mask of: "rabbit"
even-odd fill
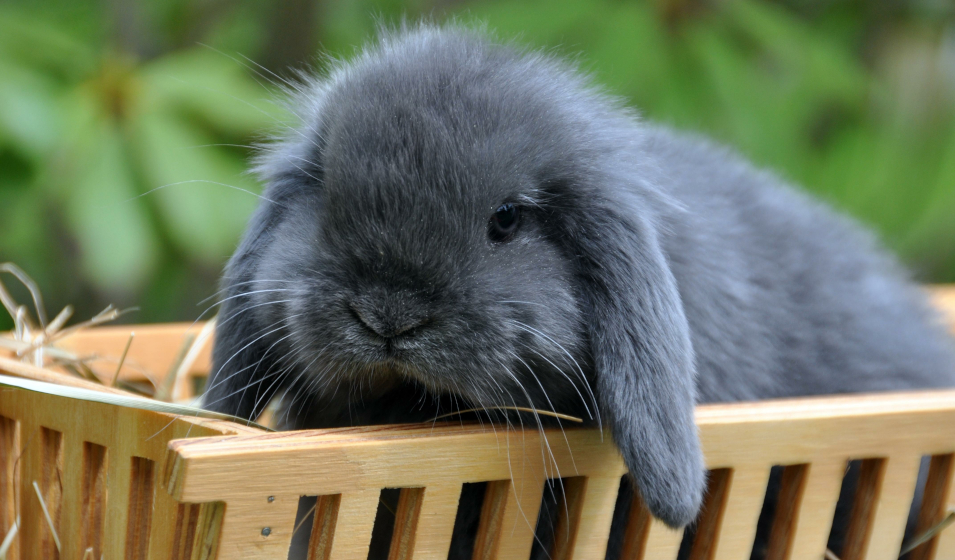
[[[689,525],[700,510],[707,477],[694,420],[695,404],[811,395],[955,386],[955,356],[948,336],[909,276],[867,230],[725,148],[702,138],[644,121],[623,103],[599,90],[576,67],[550,55],[499,41],[480,29],[426,24],[401,24],[354,57],[296,87],[290,103],[299,122],[261,149],[254,169],[267,187],[226,270],[205,408],[253,419],[278,395],[284,404],[278,415],[286,429],[425,421],[458,409],[522,406],[580,416],[590,425],[608,428],[639,493],[652,514],[674,528]]]

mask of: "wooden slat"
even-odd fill
[[[716,547],[714,560],[747,560],[750,556],[755,538],[757,523],[767,487],[770,470],[766,465],[741,465],[733,469],[729,484],[728,495],[722,520],[714,547]]]
[[[940,534],[936,539],[937,544],[934,558],[941,560],[947,560],[950,558],[955,558],[955,525],[949,525],[947,529]],[[949,485],[949,491],[946,506],[946,510],[955,510],[955,479]],[[955,468],[951,476],[955,477]]]
[[[638,490],[634,489],[633,494],[627,515],[627,521],[621,546],[620,559],[642,559],[650,529],[652,518],[641,497]]]
[[[266,495],[280,489],[298,494],[349,493],[371,488],[427,486],[433,484],[456,484],[491,479],[509,482],[510,473],[543,472],[541,462],[531,460],[541,443],[539,434],[485,430],[479,427],[445,428],[428,425],[342,431],[325,431],[233,437],[226,441],[193,440],[171,443],[177,481],[171,487],[180,499],[195,501],[224,500],[251,495]],[[750,493],[761,494],[769,465],[778,460],[795,459],[809,465],[782,508],[789,518],[778,558],[821,553],[824,547],[847,456],[872,456],[872,451],[904,454],[951,452],[955,444],[949,426],[955,423],[955,391],[917,395],[905,394],[876,397],[812,399],[727,407],[700,407],[698,414],[701,435],[711,468],[724,468],[737,464],[761,464],[760,481],[751,483]],[[625,472],[617,454],[594,431],[566,430],[566,437],[575,459],[555,445],[553,453],[561,471],[612,478]],[[742,538],[720,523],[720,537],[728,557],[739,557],[750,546],[758,498],[750,497],[733,506],[746,511]],[[491,558],[494,542],[476,549]],[[358,464],[375,466],[360,473],[349,466]],[[657,537],[646,539],[654,550]]]
[[[614,507],[621,482],[621,477],[576,477],[570,479],[571,483],[565,493],[569,494],[568,501],[571,511],[571,519],[560,527],[570,532],[567,544],[568,552],[565,557],[560,549],[552,556],[556,559],[564,558],[582,560],[593,558],[603,558],[606,552],[610,528]],[[555,545],[564,541],[559,532],[555,537]]]
[[[468,437],[460,437],[463,432],[428,427],[406,428],[333,435],[319,431],[263,436],[239,436],[226,442],[197,440],[171,444],[180,466],[183,488],[175,492],[180,499],[197,502],[214,501],[235,492],[266,493],[282,489],[303,494],[338,493],[378,484],[389,487],[412,487],[436,483],[507,479],[522,466],[508,464],[508,450],[540,448],[539,434],[469,427]],[[700,432],[710,469],[722,468],[743,462],[798,463],[844,454],[855,456],[877,456],[886,452],[935,454],[952,451],[955,446],[950,427],[955,417],[955,391],[939,391],[930,393],[819,399],[698,408]],[[624,470],[618,454],[595,431],[566,430],[578,472],[590,475],[623,474]],[[575,472],[570,454],[553,447],[561,472]],[[375,464],[374,477],[354,475],[353,464]],[[400,429],[412,430],[403,438]],[[468,461],[453,460],[464,456],[470,457]]]
[[[331,560],[366,560],[379,501],[380,489],[368,489],[363,491],[343,494],[340,501],[337,523],[330,556]],[[223,556],[220,560],[229,560],[230,557]]]
[[[769,558],[787,559],[820,558],[825,553],[827,540],[829,535],[846,465],[846,459],[834,460],[830,459],[828,462],[820,461],[807,465],[802,473],[794,472],[795,476],[802,477],[798,484],[800,491],[789,501],[790,507],[785,509],[782,495],[786,488],[786,471],[784,471],[783,482],[777,514],[777,521],[782,513],[788,520],[791,532],[789,538],[788,555],[780,550],[780,555],[774,556],[773,544],[771,538]]]
[[[60,509],[62,505],[62,494],[63,442],[62,433],[46,428],[26,417],[21,423],[28,434],[21,453],[20,464],[21,471],[20,490],[21,523],[19,535],[23,554],[54,560],[61,557],[55,545],[54,533],[59,536],[61,532],[61,522]],[[34,487],[35,481],[54,525],[51,529]]]
[[[83,501],[83,484],[84,472],[83,441],[74,434],[67,433],[64,437],[63,447],[64,465],[70,465],[72,468],[65,468],[62,474],[63,486],[63,507],[61,512],[60,529],[64,536],[73,535],[82,536],[86,513]],[[83,538],[64,538],[62,542],[63,548],[62,558],[81,558],[83,554]]]
[[[920,456],[902,456],[887,458],[873,519],[871,535],[865,556],[866,560],[896,560],[899,556],[908,516],[911,508],[921,460]]]
[[[842,554],[845,560],[859,560],[865,557],[874,524],[875,514],[880,497],[887,461],[883,458],[862,460],[859,469],[859,473],[854,494],[849,524],[846,533]]]
[[[131,332],[136,333],[120,374],[123,379],[161,381],[167,373],[189,334],[198,335],[205,323],[174,323],[150,325],[111,325],[82,330],[57,342],[58,346],[85,356],[96,355],[105,359],[93,362],[94,367],[107,371],[114,371]],[[210,367],[213,339],[209,338],[188,373],[192,375],[207,375]]]
[[[198,519],[196,523],[192,553],[190,560],[215,560],[220,557],[218,553],[222,540],[222,535],[221,531],[225,509],[224,503],[208,503],[200,505]],[[286,545],[285,552],[277,556],[278,560],[282,560],[287,553],[288,548]],[[273,545],[276,550],[281,550],[281,548]]]
[[[109,462],[109,454],[106,447],[88,442],[83,442],[81,499],[83,519],[80,549],[84,551],[91,550],[91,557],[104,556],[104,530],[107,507],[107,473]],[[119,503],[124,503],[126,496],[114,496],[113,499],[119,499]]]
[[[307,560],[328,560],[331,555],[331,551],[341,500],[341,495],[317,496],[309,544]]]
[[[130,458],[130,481],[129,500],[127,504],[127,523],[124,559],[129,560],[146,560],[151,540],[157,536],[152,534],[153,514],[156,484],[156,467],[155,462],[145,458],[135,456]]]
[[[652,519],[650,524],[642,560],[676,560],[679,551],[684,531],[680,530],[671,529],[657,519]]]
[[[931,459],[925,485],[914,535],[921,535],[945,518],[950,487],[953,481],[955,462],[955,455],[947,454],[934,456]],[[928,560],[933,557],[939,540],[935,538],[918,547],[911,552],[909,560]]]
[[[108,509],[105,521],[105,533],[111,537],[104,543],[104,558],[123,558],[126,550],[126,539],[128,531],[129,511],[128,503],[131,486],[131,463],[128,449],[121,445],[113,445],[112,450],[112,457],[107,466],[108,472],[108,500],[110,504],[115,506]]]
[[[416,528],[417,532],[413,556],[414,560],[446,560],[450,546],[453,529],[461,492],[461,485],[432,485],[425,489],[423,503]]]
[[[399,500],[397,505],[391,543],[388,560],[411,560],[415,547],[419,518],[424,499],[425,488],[405,488],[400,490]]]
[[[494,558],[524,558],[529,556],[533,542],[535,529],[543,493],[544,480],[543,469],[536,472],[525,471],[526,476],[513,483],[509,480],[494,481],[488,483],[473,555],[474,560],[490,560]]]
[[[14,419],[0,414],[0,534],[6,536],[12,529],[17,517],[17,505],[19,501],[16,474],[21,447],[19,423]],[[8,554],[12,560],[19,558],[19,551],[18,540],[14,540]]]
[[[41,507],[45,505],[46,511],[43,517],[33,521],[40,523],[40,548],[42,557],[54,560],[62,557],[61,549],[67,534],[62,530],[61,515],[63,504],[63,455],[64,439],[63,432],[40,426],[38,444],[40,453],[35,456],[40,460],[36,478],[27,481],[35,491],[37,482],[43,502],[36,493],[32,497]]]
[[[718,535],[724,519],[726,501],[727,501],[733,474],[731,469],[725,468],[709,472],[704,500],[700,513],[695,523],[695,533],[693,542],[690,552],[690,560],[712,560],[718,543]]]
[[[63,558],[81,558],[88,536],[83,523],[92,515],[100,515],[95,508],[84,510],[90,504],[84,498],[84,442],[105,448],[108,477],[102,544],[104,558],[137,558],[127,554],[124,545],[128,531],[131,456],[147,457],[157,468],[165,457],[168,440],[189,435],[206,436],[242,433],[262,433],[256,430],[224,422],[179,418],[160,413],[112,406],[5,387],[0,389],[0,416],[19,420],[18,468],[20,472],[18,504],[21,510],[21,532],[18,541],[22,560],[55,556],[39,548],[47,525],[32,485],[34,479],[43,487],[43,451],[41,426],[62,434],[63,468],[59,476],[63,486],[58,534],[63,548]],[[151,509],[149,547],[152,558],[173,558],[176,503],[164,492],[153,486],[154,503]],[[94,485],[91,495],[99,495],[99,487]]]
[[[3,414],[19,419],[21,434],[21,446],[19,450],[17,465],[19,477],[18,502],[21,521],[17,538],[22,558],[28,555],[31,550],[35,555],[40,549],[40,523],[44,522],[41,507],[35,496],[31,481],[40,479],[41,465],[39,434],[39,426],[33,417],[23,414],[9,406],[9,399],[15,393],[0,390],[0,396],[6,398]]]
[[[227,504],[220,531],[219,560],[251,560],[259,558],[283,558],[288,555],[300,495],[285,495],[273,495],[271,502],[265,497],[253,496],[244,500],[233,499]],[[338,523],[341,528],[344,522],[340,514]]]

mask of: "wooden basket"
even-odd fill
[[[399,426],[273,433],[230,422],[193,418],[0,386],[0,539],[21,519],[8,559],[286,559],[301,496],[318,496],[308,559],[366,560],[382,488],[400,488],[389,559],[446,559],[463,483],[488,482],[473,558],[528,559],[546,479],[562,477],[567,508],[561,508],[552,559],[602,559],[624,467],[608,437],[587,429],[545,432],[550,454],[540,433],[478,426]],[[842,560],[898,558],[922,458],[931,458],[916,534],[940,522],[955,502],[955,390],[698,406],[697,421],[710,475],[709,488],[690,553],[693,560],[748,560],[772,466],[784,467],[767,555],[771,559],[822,559],[848,460],[862,460]],[[122,377],[135,380],[141,367],[154,372],[168,371],[188,325],[98,328],[75,335],[63,345],[105,355],[120,355],[131,328],[137,334]],[[637,498],[631,503],[622,558],[674,560],[683,536],[651,518]],[[955,526],[913,550],[913,560],[955,559]],[[37,379],[54,378],[48,371],[0,357],[1,373]],[[207,348],[175,390],[188,397],[194,376],[204,376],[209,364]],[[955,320],[955,289],[936,291],[938,304]],[[76,379],[69,383],[108,393],[117,391]]]

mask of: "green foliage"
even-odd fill
[[[955,41],[942,39],[940,29],[953,29],[951,15],[921,30],[920,49],[901,61],[883,60],[897,42],[911,41],[913,22],[901,16],[887,24],[897,24],[898,37],[882,29],[888,37],[868,63],[859,55],[858,30],[867,15],[861,8],[850,24],[843,21],[844,14],[807,19],[778,4],[759,0],[735,0],[714,5],[699,5],[696,13],[668,15],[667,9],[692,2],[619,2],[608,0],[551,0],[516,4],[505,1],[487,3],[473,10],[475,16],[489,20],[504,37],[523,32],[526,42],[533,45],[562,45],[582,53],[583,66],[613,93],[626,97],[650,119],[667,122],[686,130],[706,132],[878,229],[887,245],[900,252],[925,280],[955,281],[955,176],[952,158],[955,153],[955,85],[950,81],[941,99],[920,121],[906,114],[887,64],[926,64],[932,57],[955,56]],[[924,77],[927,97],[938,80],[955,78],[955,66]]]
[[[500,36],[572,57],[610,92],[623,97],[650,119],[713,136],[871,225],[926,280],[955,281],[955,12],[920,0],[843,3],[826,0],[646,0],[475,0],[448,6],[427,0],[391,0],[254,2],[250,0],[164,0],[148,3],[47,0],[9,4],[0,10],[0,260],[15,260],[38,279],[55,308],[69,302],[93,312],[108,302],[142,305],[141,321],[196,318],[194,303],[214,291],[214,280],[239,237],[261,187],[245,172],[251,143],[289,118],[275,102],[276,84],[293,75],[287,68],[322,67],[320,52],[346,57],[373,35],[376,23],[421,15],[484,23]],[[304,17],[307,23],[293,35],[285,30]]]

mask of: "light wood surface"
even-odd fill
[[[384,427],[370,430],[311,431],[175,441],[170,443],[174,476],[167,483],[177,499],[190,502],[226,501],[226,522],[232,516],[228,504],[271,495],[309,495],[376,496],[380,488],[460,488],[461,483],[494,480],[489,490],[478,548],[480,558],[526,558],[546,472],[560,472],[562,477],[586,477],[582,509],[570,508],[573,522],[574,558],[598,558],[605,542],[591,532],[577,536],[582,527],[608,528],[607,513],[624,468],[608,437],[591,430],[566,430],[566,444],[560,431],[522,433],[471,426],[427,426]],[[724,485],[712,506],[721,509],[710,518],[706,533],[720,536],[696,554],[701,558],[742,558],[748,554],[769,470],[774,465],[788,465],[779,499],[783,508],[772,531],[770,558],[817,558],[824,552],[842,479],[849,459],[873,459],[864,477],[864,495],[857,496],[859,521],[851,558],[887,558],[897,557],[921,455],[947,456],[955,452],[955,391],[788,400],[737,405],[699,406],[697,419],[709,469],[725,469],[723,476],[711,477],[711,483]],[[680,543],[680,534],[652,520],[637,558],[674,558]],[[363,556],[377,502],[369,496],[364,514],[354,513],[349,538],[356,539],[342,558]],[[254,558],[254,549],[230,545],[231,554],[220,558]],[[251,521],[235,521],[251,528],[243,535],[235,534],[236,543],[249,540],[257,524]],[[549,439],[555,463],[543,463],[540,448]],[[293,507],[284,523],[293,523]]]
[[[255,430],[226,422],[176,417],[164,414],[48,395],[10,387],[0,388],[0,534],[7,535],[18,509],[21,520],[16,546],[8,558],[26,560],[45,558],[82,559],[88,546],[93,548],[92,558],[176,558],[175,550],[199,551],[202,544],[202,515],[222,506],[214,504],[198,505],[189,509],[176,502],[156,483],[169,440],[192,436],[218,436],[259,433]],[[35,480],[52,519],[61,549],[59,554],[33,485]],[[197,518],[190,521],[183,518],[187,510],[196,512]],[[206,518],[206,524],[216,525],[220,521]]]
[[[290,543],[300,496],[319,496],[309,550],[309,560],[366,559],[382,488],[401,488],[390,560],[446,559],[463,482],[488,482],[474,558],[527,558],[547,477],[562,477],[566,499],[551,552],[555,559],[601,559],[606,548],[612,510],[625,469],[608,435],[591,430],[520,432],[458,424],[369,427],[270,434],[227,422],[186,418],[0,387],[0,532],[6,535],[18,513],[23,522],[8,559],[81,558],[88,547],[105,559],[284,559]],[[843,559],[890,560],[898,555],[922,457],[932,457],[918,524],[921,530],[937,524],[955,503],[955,390],[787,400],[697,407],[696,418],[710,476],[708,493],[691,550],[691,560],[744,560],[749,557],[771,467],[785,466],[767,557],[782,560],[820,559],[823,555],[848,460],[864,459]],[[121,376],[128,379],[163,378],[182,347],[188,329],[197,334],[202,325],[107,327],[80,332],[62,344],[80,353],[119,356],[131,330],[137,333]],[[675,560],[684,534],[650,517],[637,495],[629,509],[624,558]],[[955,527],[915,550],[912,560],[955,559]],[[67,380],[39,368],[0,358],[0,371],[119,393],[81,379]],[[955,288],[935,288],[932,299],[955,330]],[[61,548],[59,555],[33,486],[34,480],[52,517]],[[209,372],[209,343],[187,373],[199,377]],[[548,442],[553,456],[540,452]]]

